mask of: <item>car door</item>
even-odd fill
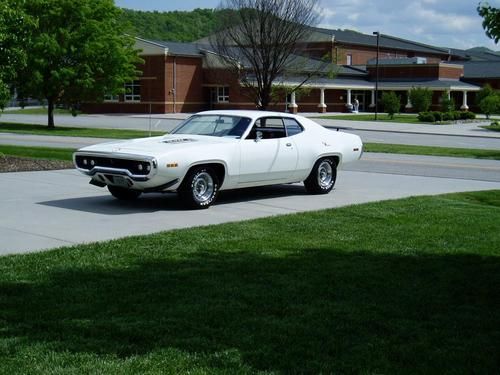
[[[297,149],[293,140],[287,136],[283,118],[279,117],[264,117],[257,120],[250,132],[245,139],[241,140],[240,157],[240,170],[239,183],[243,184],[250,183],[258,183],[278,181],[284,181],[292,178],[297,165],[298,155]]]

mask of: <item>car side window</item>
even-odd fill
[[[250,140],[255,140],[258,134],[262,139],[271,139],[282,138],[286,137],[285,125],[282,118],[278,117],[264,117],[256,120],[256,121],[249,134],[246,138]]]
[[[284,122],[286,129],[287,135],[288,137],[301,133],[303,130],[302,126],[294,119],[292,118],[284,118]]]

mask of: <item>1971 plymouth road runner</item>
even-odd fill
[[[227,110],[201,112],[188,118],[169,134],[162,136],[104,143],[82,148],[73,154],[74,164],[78,170],[91,177],[90,183],[100,187],[107,187],[111,194],[118,199],[135,199],[142,193],[155,192],[177,192],[186,205],[192,208],[207,208],[216,200],[219,190],[298,182],[303,182],[307,191],[312,194],[325,194],[331,191],[336,181],[337,169],[344,163],[360,159],[363,149],[361,139],[355,135],[326,129],[309,119],[296,115],[274,112]]]

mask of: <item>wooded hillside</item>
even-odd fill
[[[155,40],[170,41],[189,42],[197,40],[209,35],[215,28],[217,10],[207,9],[196,9],[192,11],[173,11],[169,12],[147,11],[139,11],[127,9],[123,9],[122,21],[128,24],[127,29],[129,34],[147,39]]]

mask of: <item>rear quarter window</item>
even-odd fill
[[[303,128],[302,127],[295,119],[291,118],[284,118],[283,120],[286,128],[287,134],[287,136],[293,136],[302,132],[303,132]]]

